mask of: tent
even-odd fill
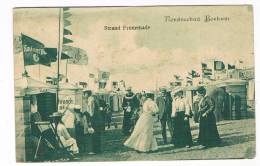
[[[56,86],[55,86],[39,81],[27,76],[22,76],[24,77],[15,80],[14,82],[15,92],[15,96],[20,96],[31,95],[43,93],[49,92],[52,93],[56,93]]]
[[[69,104],[76,104],[81,106],[82,109],[82,88],[79,87],[74,85],[67,82],[64,82],[59,84],[59,103],[58,110],[61,112],[63,112]]]

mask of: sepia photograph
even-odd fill
[[[13,8],[13,36],[15,127],[16,162],[72,162],[137,161],[205,160],[236,159],[254,159],[256,154],[255,105],[255,74],[253,5],[204,5],[182,6],[168,6],[62,7],[21,7]]]

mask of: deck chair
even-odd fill
[[[71,160],[72,158],[71,154],[67,151],[67,148],[69,147],[65,147],[62,143],[59,137],[56,132],[54,125],[49,121],[43,121],[41,122],[35,122],[35,124],[38,128],[40,132],[40,136],[37,145],[36,150],[34,156],[34,160],[37,160],[38,156],[39,149],[40,145],[44,142],[47,146],[56,152],[57,156],[57,158],[62,159],[67,159]]]

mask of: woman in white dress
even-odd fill
[[[158,148],[156,140],[154,136],[153,135],[153,131],[154,115],[158,112],[158,108],[156,104],[152,99],[154,94],[150,93],[145,94],[147,95],[147,100],[144,102],[143,107],[143,111],[139,118],[131,135],[125,142],[124,145],[130,148],[132,148],[139,152],[147,152],[154,151],[158,150]]]

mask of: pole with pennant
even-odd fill
[[[60,36],[61,32],[61,8],[59,8],[59,17],[58,32],[58,47],[57,56],[58,54],[57,59],[57,88],[56,103],[56,107],[58,113],[59,99],[59,83],[60,67],[60,63],[61,47],[61,34]]]

